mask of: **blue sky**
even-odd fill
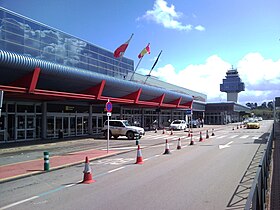
[[[152,0],[148,1],[130,0],[66,0],[1,0],[0,5],[6,8],[90,42],[113,52],[118,46],[126,41],[134,33],[133,37],[127,50],[125,56],[134,60],[136,66],[138,60],[137,55],[150,42],[151,53],[144,56],[137,72],[145,74],[149,71],[160,50],[164,50],[152,74],[163,80],[193,90],[207,94],[209,102],[226,100],[226,94],[219,91],[219,85],[225,77],[227,71],[232,65],[237,68],[242,80],[245,84],[246,90],[239,94],[239,103],[269,101],[280,95],[280,0],[206,0],[187,1],[177,0]]]

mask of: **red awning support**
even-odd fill
[[[134,100],[134,103],[137,104],[138,104],[139,100],[142,90],[142,88],[141,88],[136,91],[127,95],[122,97],[124,99],[129,99]]]
[[[160,96],[149,101],[147,102],[154,102],[158,103],[159,108],[161,106],[162,106],[164,98],[165,98],[165,93]]]
[[[182,97],[181,97],[167,104],[172,104],[177,106],[175,107],[179,107],[180,103],[182,99]]]
[[[34,93],[38,80],[41,69],[38,67],[36,67],[33,72],[31,72],[15,81],[10,84],[10,86],[18,87],[22,87],[27,88],[27,92],[30,93]]]
[[[83,92],[83,93],[88,94],[95,96],[96,96],[96,99],[100,100],[102,95],[102,93],[104,89],[106,82],[105,80],[102,80],[101,83],[100,83],[97,85],[89,88],[84,91]]]
[[[192,107],[193,100],[186,103],[180,105],[182,106],[186,106],[184,107],[191,109],[189,108],[193,108]]]

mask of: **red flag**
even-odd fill
[[[114,52],[114,57],[118,58],[122,56],[123,56],[123,55],[125,52],[131,39],[133,35],[134,34],[132,34],[129,40],[117,48]]]
[[[139,53],[138,57],[139,59],[143,57],[146,53],[150,54],[150,43],[148,43],[148,45]]]

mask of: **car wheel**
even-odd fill
[[[129,140],[133,140],[134,138],[134,133],[131,131],[127,132],[127,135],[126,135]]]

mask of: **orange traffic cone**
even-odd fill
[[[181,148],[181,139],[179,137],[178,141],[177,150],[180,150]]]
[[[84,173],[84,177],[82,183],[89,184],[95,182],[95,180],[93,180],[90,166],[89,167],[89,162],[88,157],[86,157],[85,162],[85,167],[83,173]]]
[[[206,130],[206,139],[210,138],[209,137],[208,130]]]
[[[138,145],[137,154],[136,163],[134,164],[143,164],[144,162],[143,161],[141,149],[139,143]]]
[[[205,140],[202,138],[202,133],[200,131],[200,136],[199,141],[201,142]]]
[[[194,145],[194,142],[192,137],[193,135],[191,134],[190,138],[191,136],[190,145]]]
[[[171,153],[169,147],[168,140],[166,138],[166,143],[165,152],[162,154],[170,154]]]
[[[212,129],[212,133],[211,136],[215,136],[214,131],[214,129]]]

